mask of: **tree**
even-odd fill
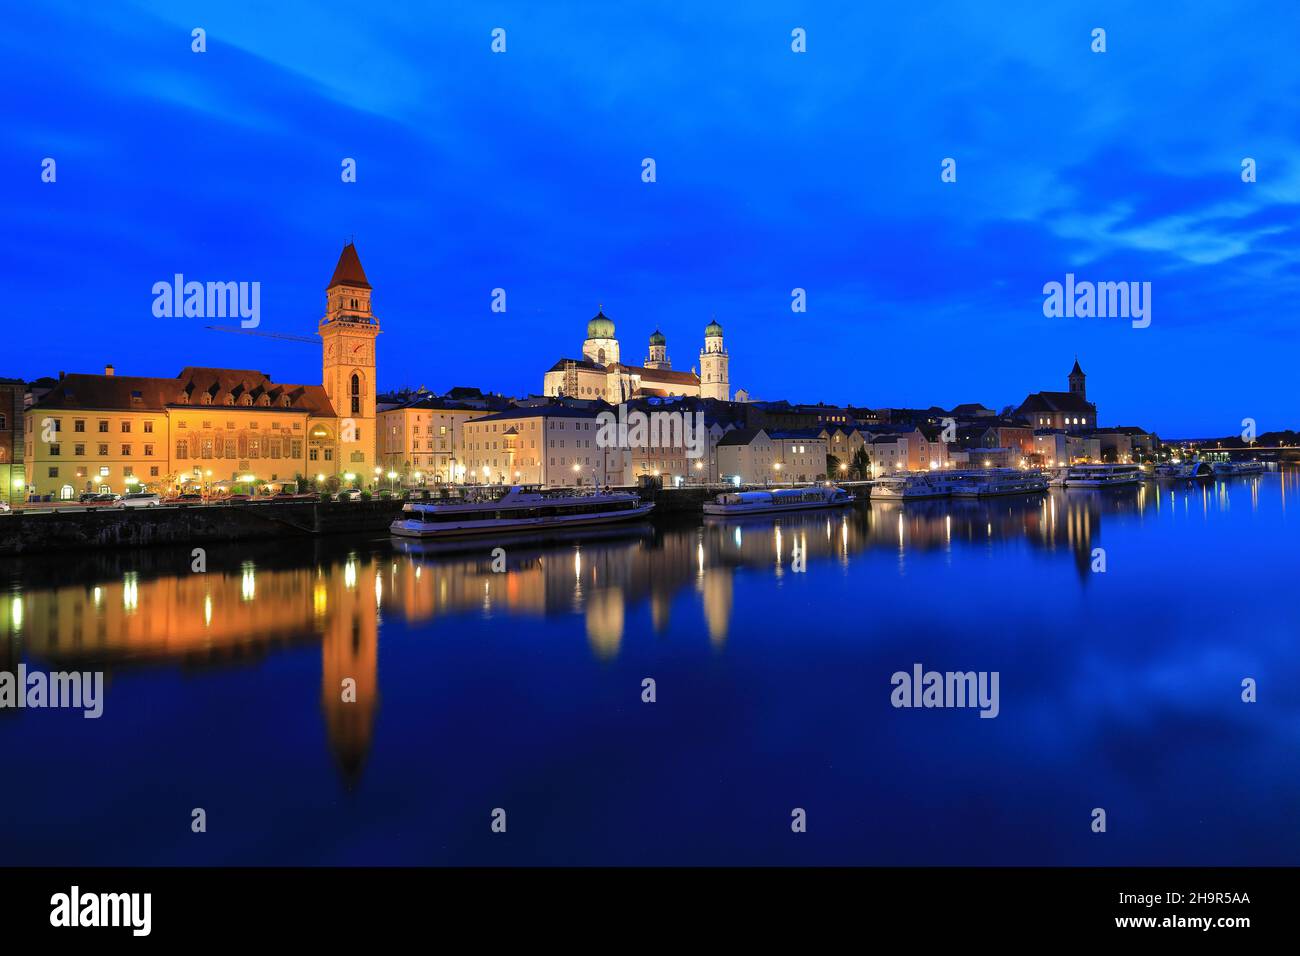
[[[870,475],[870,457],[865,445],[858,448],[854,455],[850,465],[850,473],[854,475],[861,480],[867,480]]]

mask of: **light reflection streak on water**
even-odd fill
[[[1022,541],[1043,555],[1072,562],[1082,582],[1087,579],[1091,545],[1108,523],[1156,535],[1163,524],[1199,525],[1189,508],[1195,499],[1216,524],[1230,520],[1236,481],[1247,480],[1251,518],[1284,515],[1284,498],[1295,471],[1193,487],[1161,488],[1142,493],[1068,491],[1015,503],[924,502],[857,506],[842,511],[838,536],[824,515],[749,521],[750,536],[737,524],[697,525],[650,535],[629,533],[567,546],[540,545],[511,549],[512,566],[498,574],[482,552],[412,558],[380,546],[314,555],[306,565],[244,557],[237,545],[223,564],[211,556],[208,574],[120,570],[136,552],[84,558],[118,563],[115,571],[78,573],[80,583],[70,584],[64,558],[49,559],[60,573],[38,586],[16,583],[0,594],[0,638],[18,641],[37,660],[56,652],[75,664],[81,652],[124,668],[137,659],[180,659],[311,639],[344,662],[375,649],[386,621],[401,620],[408,625],[480,610],[506,617],[575,615],[585,618],[590,652],[604,660],[617,658],[638,634],[631,623],[653,600],[661,607],[660,621],[675,598],[687,593],[703,615],[711,648],[725,653],[734,610],[737,568],[756,582],[781,575],[787,536],[811,579],[831,562],[865,572],[864,589],[877,585],[881,558],[895,551],[900,575],[905,556],[922,561],[927,553],[983,561],[1002,560],[1003,547],[984,554],[988,543]],[[1142,523],[1147,507],[1163,519]],[[22,574],[40,562],[24,560]]]

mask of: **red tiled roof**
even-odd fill
[[[1017,414],[1021,415],[1043,411],[1071,413],[1092,413],[1093,405],[1076,394],[1065,392],[1040,392],[1030,394],[1017,410]]]
[[[620,364],[610,365],[610,370],[618,370],[637,375],[641,378],[643,384],[649,382],[676,383],[694,385],[699,385],[699,379],[697,375],[689,372],[648,368],[640,366]]]
[[[327,286],[327,290],[337,285],[343,285],[368,289],[372,288],[369,283],[360,262],[354,244],[350,243],[344,246],[331,279]]]
[[[203,395],[209,396],[206,405],[231,409],[247,407],[240,402],[247,395],[256,407],[269,407],[287,411],[307,412],[315,417],[337,417],[323,386],[276,383],[263,373],[249,370],[188,367],[175,378],[146,377],[73,373],[64,376],[33,408],[79,410],[164,411],[167,407],[204,406]],[[264,396],[270,404],[261,404]]]

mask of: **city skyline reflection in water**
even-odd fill
[[[1068,762],[1079,729],[1092,729],[1105,772],[1148,820],[1162,819],[1140,779],[1198,740],[1147,738],[1187,724],[1221,744],[1257,720],[1235,691],[1244,676],[1300,674],[1283,618],[1230,604],[1294,566],[1296,538],[1285,511],[1298,485],[1295,471],[1200,486],[1146,486],[987,500],[887,502],[770,518],[641,525],[554,541],[482,542],[450,550],[402,540],[293,541],[208,548],[206,573],[192,573],[188,549],[44,557],[0,564],[0,669],[105,670],[105,717],[77,723],[50,712],[0,712],[0,742],[26,785],[3,796],[6,819],[42,818],[59,862],[312,862],[311,838],[325,831],[325,862],[495,862],[649,862],[719,862],[1197,862],[1182,851],[1146,860],[1132,842],[1087,843],[1028,807],[1035,840],[991,846],[983,813],[997,820],[1024,800],[1009,791],[1036,783],[1025,758]],[[1003,671],[1003,716],[972,724],[964,713],[895,711],[888,706],[889,674],[912,666]],[[849,835],[786,846],[777,818],[821,793],[829,819],[847,813],[937,814],[911,849]],[[533,834],[527,846],[484,844],[471,823],[449,835],[440,827],[505,804],[489,783],[513,794]],[[122,815],[132,845],[102,844],[56,815],[71,799],[63,788],[82,789],[81,804]],[[188,813],[210,793],[248,844],[186,845]],[[564,841],[543,822],[582,807],[582,832],[608,832],[608,841]],[[1208,857],[1205,862],[1253,862],[1298,845]],[[891,777],[882,787],[871,768],[920,773],[917,792]],[[679,822],[671,837],[637,845],[639,828],[667,827],[666,813]],[[5,833],[20,862],[41,862],[27,836]],[[1235,608],[1227,626],[1196,615],[1205,602]],[[430,811],[427,841],[402,841],[421,814]],[[183,817],[178,833],[156,824],[164,803]],[[658,701],[641,703],[641,680],[656,679]],[[1292,692],[1273,687],[1270,708],[1296,702]],[[596,794],[618,790],[629,815]],[[1106,797],[1078,792],[1085,814]],[[1105,573],[1093,572],[1096,548],[1105,549]],[[283,814],[299,823],[278,837]]]

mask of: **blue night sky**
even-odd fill
[[[1300,3],[1050,3],[1030,2],[907,4],[694,3],[141,3],[11,5],[0,38],[0,81],[5,89],[3,171],[5,294],[11,333],[0,348],[0,377],[118,368],[119,374],[174,375],[187,363],[261,369],[280,382],[319,382],[319,350],[301,344],[205,331],[206,320],[153,318],[151,285],[180,271],[190,279],[262,282],[262,331],[312,335],[339,247],[353,234],[376,294],[380,387],[472,385],[513,395],[541,391],[542,373],[560,356],[575,356],[598,301],[616,324],[628,361],[641,361],[649,333],[660,326],[677,369],[697,365],[703,327],[714,313],[725,328],[733,383],[763,398],[919,406],[977,401],[998,409],[1037,389],[1060,389],[1077,352],[1104,424],[1143,424],[1167,436],[1236,433],[1247,416],[1264,429],[1300,426],[1294,371],[1300,327],[1300,148]],[[1153,283],[1152,326],[1137,331],[1124,319],[1044,318],[1042,286],[1070,272],[1083,279]],[[808,289],[808,313],[790,312],[792,288]],[[940,182],[942,158],[957,158],[958,183]],[[358,183],[341,183],[341,158],[357,159]],[[208,30],[208,53],[189,51],[194,26]],[[57,159],[58,183],[40,183],[40,161]],[[492,288],[506,288],[509,312],[489,311]],[[790,52],[792,28],[807,29],[808,53]],[[507,54],[490,53],[492,28],[507,30]],[[1092,54],[1090,31],[1106,28],[1108,53]],[[1241,183],[1242,158],[1257,160],[1259,182]],[[658,182],[641,182],[642,158],[657,160]]]

